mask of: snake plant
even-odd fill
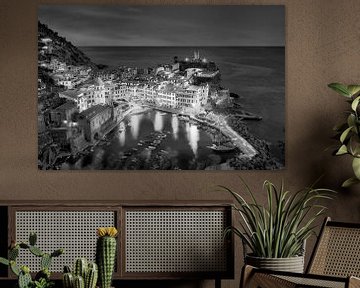
[[[360,85],[346,85],[339,83],[332,83],[327,86],[339,94],[347,98],[347,102],[350,104],[351,108],[347,113],[347,117],[346,122],[340,124],[334,127],[334,131],[336,131],[340,144],[334,153],[336,155],[344,155],[349,154],[352,158],[352,166],[354,177],[352,177],[343,182],[342,186],[345,187],[360,183],[360,110],[359,106],[360,98]]]
[[[252,256],[270,258],[286,258],[301,255],[304,242],[313,234],[316,227],[316,221],[324,212],[326,207],[318,204],[318,200],[327,199],[331,199],[334,191],[327,189],[322,189],[306,188],[294,193],[285,190],[282,182],[280,189],[269,181],[265,181],[263,185],[267,195],[267,201],[266,205],[260,204],[247,184],[242,180],[245,188],[245,192],[250,197],[251,201],[247,201],[241,194],[221,185],[221,189],[230,193],[234,198],[236,203],[232,206],[240,215],[239,227],[232,226],[226,229],[225,234],[232,232],[243,240],[244,245],[248,246],[252,252]]]

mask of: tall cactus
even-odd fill
[[[99,271],[99,283],[100,288],[110,288],[111,286],[112,276],[114,269],[116,254],[116,237],[118,232],[115,227],[108,227],[104,228],[97,228],[97,234],[99,238],[97,240],[96,255],[96,259]]]

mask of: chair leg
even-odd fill
[[[221,279],[220,278],[216,278],[215,281],[215,288],[221,288]]]
[[[244,265],[244,268],[243,266],[241,276],[239,288],[245,288],[249,285],[254,269],[255,268],[249,265]]]

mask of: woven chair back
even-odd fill
[[[308,273],[321,275],[336,276],[342,276],[346,277],[351,275],[353,276],[360,277],[360,224],[355,224],[327,221],[324,225],[313,255],[308,268]]]

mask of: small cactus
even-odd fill
[[[8,259],[0,257],[0,263],[9,266],[12,271],[18,278],[18,284],[19,288],[40,287],[49,287],[52,283],[50,280],[50,273],[49,268],[51,264],[52,258],[59,256],[63,253],[63,249],[59,249],[50,254],[45,253],[38,248],[36,244],[37,237],[35,233],[30,233],[29,240],[29,244],[23,242],[17,243],[13,240],[11,242],[8,253]],[[21,268],[17,265],[16,260],[19,254],[19,249],[23,249],[27,250],[34,255],[41,258],[41,264],[40,262],[41,270],[35,275],[35,281],[33,281],[30,274],[30,270],[28,266],[22,266]]]
[[[66,265],[65,267],[64,265],[63,273],[71,273],[71,268],[70,267]]]
[[[18,284],[19,288],[28,288],[32,282],[32,280],[31,276],[29,272],[30,271],[28,267],[22,267],[20,274],[19,273]],[[28,269],[25,269],[26,268]]]
[[[86,273],[85,282],[85,288],[95,288],[96,286],[97,281],[98,277],[98,267],[96,263],[89,263],[88,268]]]
[[[77,275],[77,276],[74,277],[74,283],[73,281],[74,286],[72,287],[77,288],[85,288],[85,285],[84,280],[82,276]]]
[[[83,258],[78,258],[75,262],[74,269],[74,273],[76,276],[80,276],[84,279],[85,279],[86,273],[88,266],[88,264],[87,259]]]
[[[41,269],[49,269],[51,264],[52,258],[50,254],[44,253],[41,258],[41,264],[40,262]]]
[[[97,235],[100,237],[97,239],[96,254],[96,259],[99,270],[99,282],[101,288],[110,288],[111,286],[112,276],[114,269],[116,254],[116,241],[117,231],[115,227],[109,227],[105,228],[97,228]]]
[[[73,288],[74,286],[74,277],[72,273],[71,272],[67,272],[65,273],[64,273],[62,278],[63,282],[63,287],[66,288]]]
[[[89,265],[87,259],[83,258],[77,258],[74,264],[74,270],[72,274],[71,270],[69,266],[64,266],[63,281],[63,288],[95,288],[97,283],[98,275],[98,269],[96,264],[91,262],[90,261]]]

